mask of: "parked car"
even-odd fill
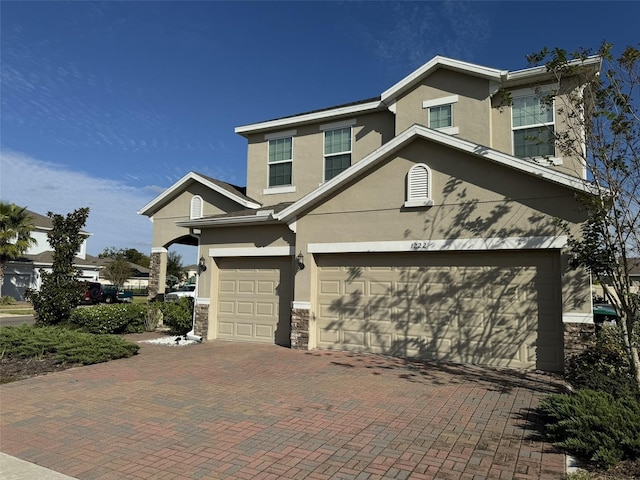
[[[594,322],[597,324],[601,324],[604,322],[615,322],[618,317],[617,313],[613,305],[604,303],[600,304],[594,304],[593,308],[594,318]]]
[[[188,297],[195,298],[195,284],[188,284],[181,287],[176,291],[169,293],[165,295],[165,301],[176,301],[183,297]]]
[[[97,282],[87,282],[83,299],[83,303],[89,303],[93,304],[100,303],[103,299],[103,290],[101,284]]]
[[[102,302],[106,303],[132,302],[133,298],[133,294],[131,291],[127,291],[120,289],[113,285],[106,285],[102,286],[103,296]]]

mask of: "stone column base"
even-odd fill
[[[584,351],[589,347],[595,345],[596,335],[596,331],[595,324],[591,323],[564,323],[564,362],[566,366],[568,360],[574,356],[578,355]]]
[[[195,319],[194,334],[201,336],[205,341],[208,335],[209,311],[210,304],[197,304],[195,307]]]
[[[292,308],[291,313],[291,348],[293,349],[308,350],[309,344],[309,322],[310,310],[306,309]]]

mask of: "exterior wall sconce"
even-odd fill
[[[200,274],[205,271],[207,270],[206,264],[205,263],[205,259],[204,257],[200,257],[198,265],[198,273]]]
[[[301,251],[300,252],[296,258],[298,270],[303,270],[305,267],[304,261],[304,257]]]

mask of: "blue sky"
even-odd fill
[[[96,255],[109,245],[150,253],[152,223],[135,212],[189,171],[195,171],[238,185],[245,185],[246,140],[233,132],[237,126],[376,96],[438,54],[491,67],[514,70],[526,67],[525,55],[546,46],[566,48],[597,47],[604,38],[618,47],[640,42],[637,26],[640,2],[255,2],[171,1],[48,2],[0,1],[1,45],[0,198],[44,214],[48,211],[64,214],[86,205],[92,210],[85,229],[93,234],[88,243],[88,253]],[[178,249],[186,263],[193,261],[190,250]]]

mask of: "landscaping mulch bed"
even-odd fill
[[[20,358],[8,357],[0,359],[0,383],[6,383],[52,372],[65,370],[74,367],[82,365],[80,364],[59,363],[56,359],[54,355],[50,354],[35,358]]]

